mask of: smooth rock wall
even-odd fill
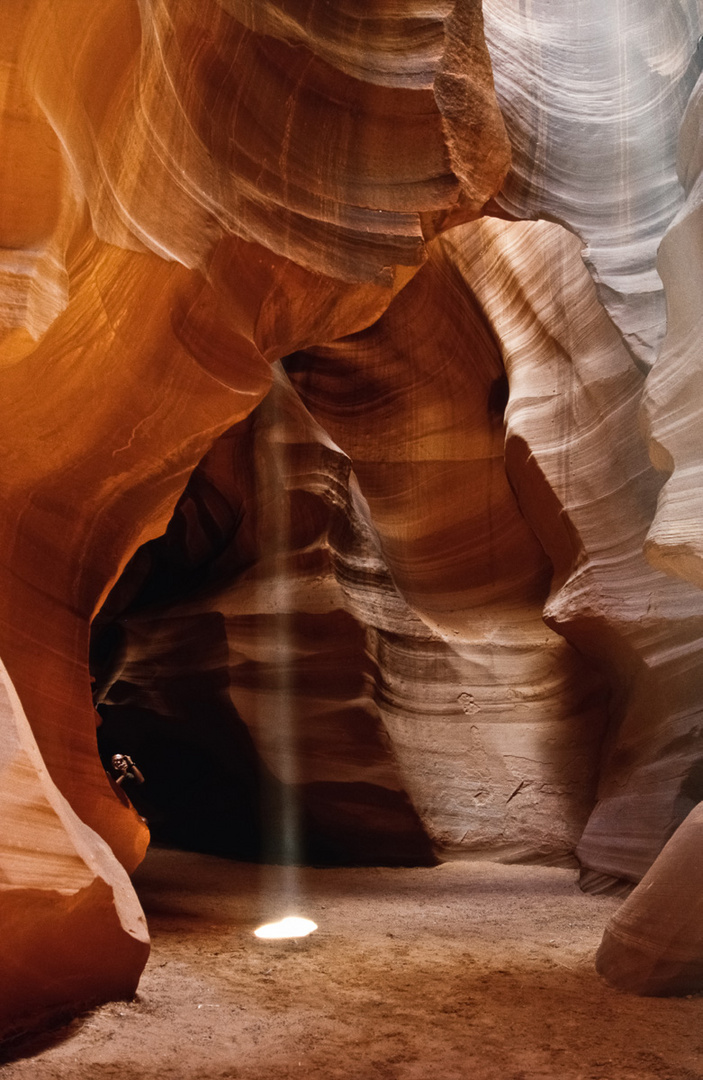
[[[605,712],[601,680],[541,619],[549,585],[551,565],[521,513],[505,473],[503,412],[509,393],[499,351],[479,307],[440,242],[421,271],[371,328],[320,350],[299,354],[285,363],[308,408],[351,459],[393,581],[406,602],[438,638],[418,647],[400,635],[379,644],[383,658],[382,715],[401,758],[414,803],[442,851],[481,850],[524,858],[570,851],[590,810]]]
[[[2,875],[0,882],[0,919],[3,930],[0,940],[0,1038],[38,1022],[55,1023],[69,1008],[88,1007],[111,998],[132,998],[150,949],[145,919],[127,875],[99,836],[82,823],[50,779],[7,671],[0,663],[0,796]]]
[[[34,0],[26,17],[24,65],[27,81],[68,151],[87,198],[98,236],[118,246],[150,251],[190,267],[205,268],[214,244],[227,235],[253,241],[308,268],[348,282],[393,280],[395,266],[418,266],[424,256],[423,234],[460,206],[463,218],[475,216],[498,188],[509,163],[509,146],[493,92],[490,63],[483,39],[480,2],[464,0],[452,16],[453,5],[441,1],[435,10],[415,1],[352,13],[347,4],[217,2],[213,0],[110,0],[97,11],[90,0],[67,0],[59,12],[49,0]]]
[[[701,0],[581,0],[569,5],[511,0],[317,4],[307,0],[22,0],[3,11],[0,92],[0,652],[52,781],[83,823],[76,827],[36,762],[40,790],[10,763],[3,796],[14,807],[45,805],[91,847],[94,828],[126,868],[139,862],[148,839],[141,816],[115,796],[98,756],[93,693],[131,710],[132,732],[147,719],[156,742],[178,724],[185,754],[201,688],[217,703],[218,730],[201,733],[198,754],[229,750],[235,779],[254,771],[247,796],[211,808],[235,816],[264,789],[281,820],[299,795],[299,836],[278,837],[285,851],[306,832],[335,857],[484,851],[501,857],[563,859],[575,848],[591,872],[638,880],[702,793],[699,411],[700,87],[684,115],[676,179],[677,130],[700,70]],[[67,895],[84,894],[96,962],[51,1001],[33,960],[19,976],[22,1023],[132,987],[146,952],[136,930],[119,973],[102,972],[96,957],[125,935],[115,908],[119,866],[102,846],[100,861],[65,877]],[[171,527],[189,533],[156,589],[150,563],[120,583],[99,628],[123,637],[114,649],[94,646],[94,686],[88,664],[90,625],[135,551],[162,534],[195,466],[227,430],[234,460],[219,445]],[[5,899],[30,950],[33,888],[20,876]],[[279,415],[253,414],[273,384],[270,363],[287,356],[290,385],[277,375]],[[4,857],[37,847],[13,809]],[[585,251],[555,223],[474,221],[486,214],[561,222],[581,238]],[[68,908],[51,890],[52,938],[62,935]],[[302,751],[294,770],[280,733],[292,721]],[[253,811],[247,820],[262,837],[269,826]],[[173,669],[187,671],[174,702]]]
[[[647,563],[643,547],[662,480],[649,461],[637,421],[645,382],[604,312],[579,257],[579,241],[558,225],[547,223],[509,223],[488,220],[453,231],[440,239],[483,305],[503,349],[510,387],[507,417],[506,467],[520,506],[554,565],[554,575],[544,611],[546,622],[597,663],[611,681],[610,717],[600,770],[599,800],[576,850],[585,868],[638,882],[687,812],[701,799],[701,706],[703,702],[703,594],[691,585],[673,580]]]
[[[656,358],[666,327],[664,290],[656,269],[657,248],[666,229],[682,205],[682,194],[676,173],[676,153],[679,124],[703,60],[695,45],[703,27],[703,8],[699,0],[675,0],[662,6],[646,0],[573,0],[565,5],[545,0],[484,0],[485,28],[496,81],[496,91],[511,142],[514,164],[497,201],[513,217],[560,221],[584,241],[583,257],[596,283],[599,298],[623,336],[624,343],[639,366],[646,371]]]
[[[374,663],[364,674],[410,798],[439,854],[479,850],[504,858],[562,858],[576,847],[589,887],[605,878],[638,881],[703,792],[700,736],[702,593],[649,565],[642,550],[663,481],[648,459],[638,421],[645,381],[599,302],[574,236],[556,224],[485,220],[449,231],[432,246],[428,262],[372,327],[322,348],[296,353],[284,362],[293,385],[321,428],[316,432],[288,391],[287,400],[309,445],[330,440],[347,455],[362,493],[380,564],[393,585],[380,598],[359,579],[354,611]],[[261,480],[262,463],[276,458],[267,443],[232,458],[231,469],[261,477],[248,496],[249,511],[235,527],[237,558],[216,558],[208,598],[199,610],[226,613],[227,634],[236,655],[251,656],[234,628],[241,605],[259,621],[272,604],[291,640],[309,631],[294,627],[297,568],[276,560],[291,542],[278,523],[298,520],[299,508],[272,511],[275,467]],[[128,615],[140,692],[131,703],[149,705],[149,673],[156,663],[169,614],[161,609],[157,632]],[[230,660],[230,698],[279,780],[286,772],[266,757],[265,709]],[[320,756],[303,733],[316,727],[300,687],[288,681],[281,701],[301,695],[296,711],[302,773]],[[281,647],[272,630],[258,638],[271,696]],[[248,539],[249,520],[267,536],[269,569],[250,570],[243,552],[262,567],[262,542]],[[251,573],[271,580],[264,605],[244,584]],[[186,510],[197,520],[203,511],[183,503],[171,532],[183,536]],[[320,470],[317,483],[330,502],[340,481]],[[218,474],[213,490],[227,503],[234,479]],[[256,430],[271,427],[266,400]],[[270,435],[273,446],[294,436]],[[212,461],[227,459],[224,442]],[[335,574],[346,561],[338,549]],[[267,715],[285,716],[281,703]],[[185,631],[174,623],[169,640]],[[173,678],[175,658],[163,665]]]
[[[660,493],[656,513],[644,545],[648,560],[660,570],[703,587],[703,495],[699,480],[702,456],[700,436],[703,406],[703,367],[701,343],[703,313],[701,303],[703,288],[703,79],[699,79],[688,105],[681,129],[678,160],[679,177],[686,193],[686,201],[664,236],[659,252],[658,267],[667,295],[667,330],[660,355],[646,385],[643,410],[652,461],[668,479]]]

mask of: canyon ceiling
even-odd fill
[[[143,812],[164,841],[245,858],[417,864],[464,856],[577,865],[586,890],[640,882],[606,931],[597,966],[613,984],[651,994],[703,988],[703,812],[703,364],[703,61],[701,0],[483,0],[12,0],[3,13],[0,184],[0,919],[0,1035],[135,989],[148,954],[148,930],[128,876],[147,850],[147,824],[106,772],[111,751],[133,753],[146,775]]]

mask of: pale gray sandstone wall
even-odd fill
[[[575,0],[567,5],[544,0],[486,0],[483,5],[487,39],[494,69],[497,96],[507,125],[513,152],[512,168],[497,200],[506,211],[520,218],[540,218],[562,222],[583,240],[583,256],[595,280],[600,300],[622,334],[626,346],[642,370],[648,370],[656,358],[665,328],[665,299],[655,260],[663,234],[684,201],[676,170],[678,130],[687,101],[702,65],[696,47],[701,25],[700,0],[676,0],[663,6],[643,0],[610,3],[605,0]]]
[[[668,478],[660,494],[655,516],[644,547],[650,563],[667,573],[703,587],[703,495],[697,477],[701,459],[701,410],[703,406],[703,364],[700,347],[702,314],[700,301],[703,287],[703,81],[699,78],[684,115],[679,143],[678,172],[687,199],[668,228],[659,250],[658,267],[667,296],[667,330],[657,364],[646,384],[643,417],[652,461]]]
[[[272,853],[251,802],[263,784],[279,820],[297,792],[301,842],[332,859],[425,861],[462,854],[581,862],[590,883],[639,880],[703,793],[699,446],[700,194],[699,2],[485,0],[486,49],[479,0],[317,5],[305,0],[147,0],[69,1],[29,0],[6,15],[3,37],[0,191],[0,445],[0,652],[17,695],[5,721],[32,728],[31,782],[9,755],[4,794],[42,836],[34,842],[16,812],[8,819],[0,913],[40,887],[54,936],[77,937],[66,896],[83,895],[97,942],[124,939],[127,968],[87,971],[78,991],[47,1004],[31,932],[18,927],[12,982],[21,986],[0,1030],[132,988],[147,950],[123,871],[144,855],[145,823],[114,794],[98,755],[88,656],[90,625],[96,618],[94,690],[132,739],[146,732],[168,761],[181,738],[204,765],[229,754],[210,818],[224,807],[237,842]],[[81,852],[59,873],[16,852],[46,849],[48,825]],[[178,821],[179,839],[202,845],[208,821]],[[110,597],[120,573],[145,542],[161,536],[192,473],[165,540],[140,553]],[[677,863],[667,859],[659,872],[676,887]],[[292,727],[295,756],[280,736]]]
[[[684,116],[679,145],[678,171],[687,196],[685,204],[668,229],[660,248],[658,264],[666,290],[668,322],[663,348],[645,387],[644,414],[652,460],[668,478],[659,495],[655,516],[643,547],[651,564],[676,578],[703,585],[700,564],[703,521],[700,485],[693,476],[701,456],[701,361],[700,336],[703,241],[701,206],[701,121],[703,117],[703,81],[699,79]],[[703,941],[701,936],[703,895],[700,870],[701,804],[697,802],[623,907],[608,925],[597,959],[598,970],[617,987],[643,994],[684,993],[699,990],[703,979]],[[681,684],[695,684],[695,667],[679,654]],[[690,797],[701,774],[697,758],[692,760],[685,782]],[[687,743],[700,739],[700,725],[690,733]]]

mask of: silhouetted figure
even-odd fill
[[[133,780],[140,784],[144,783],[144,776],[132,760],[130,756],[116,753],[112,755],[111,763],[115,781],[117,785],[122,785],[125,780]]]

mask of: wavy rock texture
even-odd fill
[[[650,562],[665,572],[703,586],[703,494],[699,480],[701,464],[701,428],[703,405],[703,369],[700,346],[703,316],[700,302],[703,286],[703,157],[701,152],[703,123],[703,80],[699,79],[682,123],[679,151],[679,173],[686,192],[686,202],[664,237],[659,253],[658,266],[667,294],[667,331],[661,353],[647,382],[644,405],[649,437],[650,454],[655,465],[669,477],[660,494],[656,514],[648,535],[645,547]]]
[[[103,841],[81,822],[51,781],[16,694],[4,668],[0,664],[0,809],[2,817],[2,876],[0,880],[0,917],[3,929],[0,950],[3,992],[0,996],[0,1036],[41,1020],[48,1023],[64,1013],[68,1006],[88,1006],[115,997],[132,997],[150,948],[144,916],[126,874]]]
[[[147,832],[135,812],[115,798],[97,754],[88,660],[89,623],[135,548],[163,531],[187,477],[217,436],[250,412],[270,388],[269,361],[308,345],[350,333],[372,322],[425,257],[425,238],[450,221],[476,216],[506,174],[509,150],[492,86],[478,3],[429,10],[411,2],[355,11],[349,4],[230,4],[68,0],[59,10],[47,0],[28,0],[4,11],[2,43],[3,160],[0,166],[0,422],[3,468],[0,478],[0,649],[51,775],[78,815],[104,837],[125,866],[134,867],[144,851]],[[373,39],[371,72],[358,66]]]
[[[357,565],[360,583],[352,614],[368,630],[356,660],[350,655],[337,663],[349,669],[370,652],[374,665],[362,665],[367,693],[389,738],[402,782],[436,850],[443,855],[476,849],[504,858],[560,858],[576,845],[591,886],[600,876],[638,881],[701,794],[700,643],[703,628],[703,598],[698,590],[655,571],[641,552],[661,484],[637,431],[644,381],[599,303],[581,259],[578,241],[558,225],[485,220],[445,234],[432,248],[429,261],[371,328],[320,349],[297,353],[284,363],[296,390],[321,427],[313,427],[288,392],[288,407],[297,418],[294,482],[307,477],[304,454],[319,454],[331,437],[351,460],[377,540]],[[189,620],[223,613],[226,625],[215,627],[228,638],[228,697],[252,734],[267,768],[286,780],[286,769],[267,750],[262,716],[285,714],[272,676],[284,646],[276,640],[272,604],[293,644],[299,568],[288,556],[278,596],[258,581],[277,582],[275,550],[246,539],[250,517],[273,545],[290,541],[262,515],[273,501],[271,477],[248,492],[248,512],[227,510],[235,552],[211,566],[207,595],[174,610],[127,617],[130,662],[110,698],[173,715],[165,703],[187,640],[195,640]],[[184,522],[199,536],[194,551],[213,561],[212,543],[203,545],[213,491],[227,506],[254,464],[275,453],[264,441],[245,455],[222,444],[204,467],[210,498],[183,504],[170,531],[171,562],[194,563],[193,542]],[[324,758],[311,748],[311,709],[302,685],[288,677],[285,696],[293,701],[300,770]],[[316,489],[330,505],[340,496],[332,449],[326,467],[315,466]],[[252,642],[243,640],[238,615],[246,611],[259,650],[254,691],[246,681],[242,658],[252,663]],[[149,695],[150,671],[162,671],[161,701]],[[335,530],[334,576],[348,560]],[[349,590],[333,588],[335,608],[349,608]],[[296,521],[301,513],[291,505],[269,518]],[[222,697],[221,679],[212,691],[201,686],[196,696]],[[328,781],[342,765],[329,760]],[[255,430],[272,426],[262,413]],[[610,688],[607,708],[600,671]],[[507,451],[502,411],[507,404]]]
[[[486,35],[493,63],[497,93],[513,147],[513,167],[498,201],[514,217],[556,219],[575,231],[585,243],[584,257],[597,285],[598,294],[635,359],[645,371],[654,362],[666,327],[664,294],[656,269],[656,252],[665,230],[681,206],[682,196],[676,173],[676,139],[684,107],[700,69],[701,58],[695,47],[703,19],[699,0],[677,0],[663,7],[644,0],[575,0],[567,5],[544,0],[484,0]]]
[[[554,564],[554,577],[545,610],[546,621],[607,672],[612,680],[611,717],[600,775],[599,800],[577,849],[580,860],[590,870],[638,881],[679,823],[701,796],[701,734],[703,595],[690,585],[672,580],[651,567],[641,552],[661,482],[638,435],[638,415],[644,382],[597,300],[585,270],[579,266],[579,243],[559,226],[546,223],[505,223],[487,220],[446,235],[441,241],[479,298],[502,346],[511,389],[507,418],[506,466],[521,507]]]
[[[698,991],[703,983],[703,874],[701,870],[700,851],[703,838],[703,806],[697,805],[669,841],[649,871],[608,924],[596,960],[597,971],[611,984],[621,989],[639,994],[661,996],[686,994]]]
[[[213,0],[144,0],[138,6],[113,0],[96,16],[90,0],[69,0],[59,15],[49,0],[35,0],[24,59],[28,80],[58,135],[65,140],[87,195],[98,236],[114,244],[148,250],[190,266],[204,266],[216,239],[233,234],[343,281],[393,281],[393,266],[418,266],[423,257],[423,231],[461,202],[465,216],[475,216],[495,191],[506,170],[509,152],[502,121],[493,96],[490,65],[483,41],[479,3],[461,3],[462,16],[448,18],[452,5],[440,2],[436,12],[416,3],[363,6],[357,14],[351,4],[217,2]],[[432,90],[438,76],[448,99],[443,120]],[[66,50],[66,41],[83,40],[82,50]],[[455,69],[468,56],[473,65]]]
[[[473,297],[442,248],[431,251],[430,260],[373,327],[333,345],[288,359],[287,368],[308,409],[351,458],[393,581],[408,604],[438,636],[419,649],[397,629],[394,640],[383,643],[384,686],[381,704],[383,719],[399,755],[415,805],[443,850],[483,850],[523,857],[569,852],[589,810],[604,713],[599,679],[541,620],[551,567],[517,505],[503,468],[503,412],[508,390],[498,348]]]
[[[250,418],[223,436],[195,471],[164,538],[143,548],[126,571],[102,614],[93,653],[106,656],[111,666],[104,674],[102,742],[110,752],[127,739],[149,778],[144,793],[155,802],[149,815],[167,839],[222,853],[290,860],[421,863],[433,860],[430,844],[404,790],[400,771],[374,699],[379,670],[370,653],[368,619],[378,607],[401,606],[375,547],[364,504],[355,487],[347,459],[309,416],[279,368],[271,392]],[[109,648],[115,632],[109,610],[130,600],[132,613],[121,619],[120,648]]]
[[[480,852],[504,859],[563,860],[572,852],[591,810],[606,706],[600,676],[541,620],[551,567],[521,515],[503,468],[505,379],[497,346],[472,296],[441,249],[432,250],[429,261],[373,327],[322,349],[296,354],[285,362],[293,387],[283,377],[244,427],[231,429],[196,471],[163,543],[155,541],[126,575],[112,602],[124,605],[129,584],[149,573],[121,624],[127,637],[114,670],[106,676],[110,750],[128,733],[141,761],[152,753],[147,732],[158,728],[166,740],[198,745],[219,760],[240,758],[243,773],[251,768],[251,750],[242,732],[237,752],[224,720],[200,734],[198,714],[242,717],[261,766],[290,792],[277,798],[301,803],[310,833],[343,859],[407,860],[429,850],[418,821],[403,801],[408,797],[438,854]],[[239,843],[231,815],[219,816],[222,845]],[[197,590],[174,607],[170,590],[180,577]],[[197,843],[207,844],[219,815],[213,810]],[[139,732],[132,708],[152,710]],[[406,835],[398,835],[391,796]],[[357,803],[353,830],[344,820]]]
[[[34,961],[27,963],[15,1022],[131,987],[146,956],[120,869],[86,829],[94,828],[128,869],[139,861],[148,837],[137,812],[117,799],[98,758],[88,659],[90,625],[135,550],[162,534],[192,469],[227,431],[190,486],[164,542],[138,556],[101,617],[93,652],[100,693],[151,739],[155,765],[168,737],[176,776],[209,782],[213,757],[220,771],[205,818],[223,820],[220,848],[240,815],[256,852],[288,858],[305,835],[325,858],[418,859],[479,850],[505,858],[565,859],[575,847],[591,872],[638,880],[703,791],[700,558],[697,469],[700,93],[695,93],[683,124],[679,164],[687,201],[674,173],[677,128],[701,64],[694,47],[702,14],[695,0],[552,3],[484,0],[486,27],[515,163],[497,200],[510,161],[477,1],[157,0],[24,0],[3,13],[0,193],[0,651],[52,780],[83,823],[75,824],[23,735],[4,777],[25,785],[17,803],[67,851],[60,890],[46,867],[52,936],[73,940],[79,911],[95,933],[95,957],[128,935],[124,969],[104,975],[86,968],[78,986],[49,998]],[[663,488],[637,429],[644,379],[664,333],[662,292],[653,261],[666,228],[660,259],[670,320],[663,351],[645,387],[653,464],[672,477]],[[487,208],[506,217],[544,217],[564,223],[584,241],[595,292],[574,239],[555,224],[474,220]],[[11,871],[6,903],[35,900],[34,885]],[[26,838],[15,808],[5,854],[12,868]],[[270,402],[271,362],[288,356]],[[269,825],[298,816],[266,849]],[[270,801],[269,819],[251,809],[262,792]]]

